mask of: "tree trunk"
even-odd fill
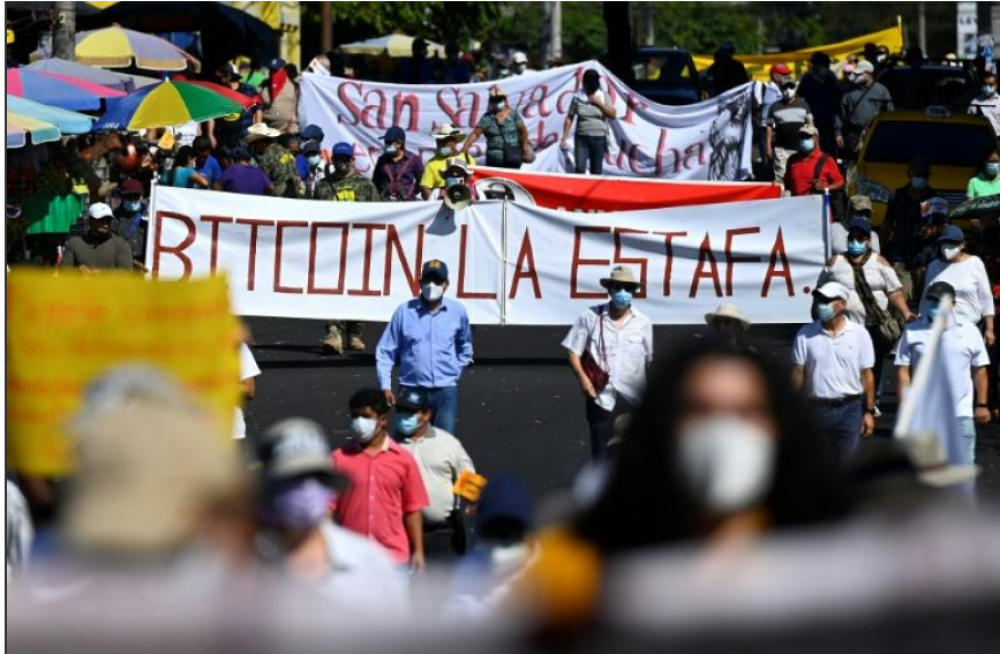
[[[604,1],[603,6],[603,15],[607,31],[608,47],[608,66],[614,74],[627,83],[632,83],[632,74],[631,61],[634,48],[632,37],[630,17],[630,3]]]
[[[326,53],[333,51],[333,17],[332,13],[331,2],[327,1],[320,2],[321,10],[321,52]]]
[[[76,15],[74,2],[54,2],[55,10],[53,44],[53,54],[57,58],[73,61],[75,57],[75,21]]]

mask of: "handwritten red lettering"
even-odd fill
[[[384,230],[387,226],[384,224],[363,224],[352,226],[357,230],[365,231],[364,259],[363,268],[363,281],[362,288],[358,289],[348,289],[347,294],[351,296],[380,296],[380,291],[370,288],[370,273],[372,265],[373,243],[373,233],[377,230]]]
[[[700,247],[698,262],[692,281],[689,297],[696,298],[701,279],[712,279],[717,298],[722,296],[722,290],[719,275],[718,267],[716,258],[712,250],[709,235],[707,231]],[[710,270],[705,271],[706,262]]]
[[[794,297],[795,293],[792,278],[791,268],[786,253],[782,230],[779,227],[774,244],[771,251],[769,266],[762,289],[761,297],[767,297],[769,293],[772,280],[777,277],[784,278],[786,285],[786,290],[789,297]],[[776,270],[777,261],[780,256],[782,264],[781,270]]]
[[[274,274],[273,289],[275,293],[282,293],[299,294],[303,293],[303,288],[299,287],[289,287],[281,285],[281,274],[282,254],[284,235],[284,230],[291,228],[304,228],[309,227],[309,223],[304,221],[278,221],[276,227],[274,266]]]
[[[760,262],[759,256],[739,255],[733,253],[733,240],[736,236],[743,235],[760,234],[760,227],[748,227],[726,230],[725,249],[724,254],[726,262],[726,296],[733,296],[733,282],[734,264],[738,262]]]
[[[166,211],[158,211],[154,239],[152,275],[154,279],[158,278],[161,254],[174,254],[183,263],[184,271],[182,277],[183,281],[189,279],[192,272],[193,266],[191,259],[183,252],[194,243],[197,235],[197,229],[191,218],[182,214]],[[178,220],[184,224],[187,229],[186,235],[177,245],[168,247],[162,244],[162,230],[165,219]]]
[[[256,260],[257,249],[258,227],[265,226],[275,227],[275,221],[256,219],[236,219],[235,224],[248,225],[251,227],[249,244],[249,253],[247,275],[247,291],[255,291],[255,286]]]
[[[306,294],[338,295],[342,294],[344,290],[346,275],[348,236],[349,226],[345,223],[321,223],[315,222],[310,225],[308,270]],[[318,231],[325,228],[341,229],[341,244],[339,262],[339,274],[337,287],[320,287],[315,285],[315,278]]]
[[[522,278],[529,278],[532,283],[532,287],[535,299],[542,299],[540,284],[534,260],[533,249],[530,234],[530,229],[526,228],[525,233],[518,256],[516,261],[515,268],[510,290],[509,299],[515,299]],[[527,269],[523,268],[527,263]]]
[[[573,254],[570,279],[570,299],[603,299],[607,293],[599,292],[584,292],[578,290],[578,284],[579,268],[583,266],[610,266],[610,259],[582,259],[580,254],[582,238],[585,233],[611,233],[611,227],[595,227],[579,226],[575,228]]]

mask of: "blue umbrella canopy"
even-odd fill
[[[52,107],[23,98],[7,95],[6,97],[7,109],[18,114],[29,116],[56,126],[62,134],[79,134],[90,133],[94,118],[79,113]]]

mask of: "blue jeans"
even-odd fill
[[[574,147],[575,169],[576,174],[584,174],[588,169],[589,160],[589,173],[596,175],[601,175],[603,170],[603,162],[607,147],[607,139],[606,135],[596,136],[584,136],[577,134],[574,138]]]
[[[602,461],[607,458],[608,443],[613,436],[614,412],[603,409],[588,397],[586,403],[586,417],[590,431],[591,447],[591,454],[594,461]]]
[[[860,441],[860,436],[863,420],[863,409],[861,398],[841,406],[825,406],[814,404],[813,407],[823,433],[828,437],[835,448],[841,460],[844,460],[857,451]]]
[[[457,386],[445,388],[424,388],[418,389],[427,394],[433,411],[432,426],[454,435],[458,404],[458,397]],[[400,387],[401,394],[408,387]]]
[[[975,460],[976,426],[973,417],[958,417],[961,438],[960,451],[955,453],[949,452],[949,458],[954,459],[963,464],[974,464]]]

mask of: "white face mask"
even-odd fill
[[[961,252],[961,248],[958,246],[950,246],[948,247],[942,247],[941,249],[943,257],[947,260],[950,261],[954,260],[959,254]]]
[[[709,511],[715,514],[725,514],[747,508],[758,502],[766,493],[773,477],[775,462],[775,439],[761,428],[747,421],[731,416],[720,415],[701,419],[686,426],[679,436],[678,450],[680,467],[690,489]]]
[[[441,299],[444,293],[444,286],[430,282],[422,284],[422,297],[429,302],[435,302]]]
[[[350,426],[351,437],[363,443],[368,443],[375,437],[377,430],[378,422],[376,419],[365,417],[357,417],[352,419]]]

